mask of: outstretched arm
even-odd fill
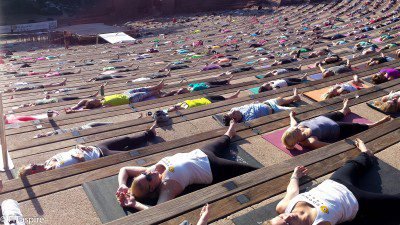
[[[287,187],[287,191],[285,196],[278,204],[276,208],[276,210],[279,214],[284,213],[289,203],[293,198],[299,194],[299,179],[305,175],[307,174],[307,170],[308,169],[303,166],[297,166],[294,170],[294,171],[290,179],[290,181]]]
[[[296,113],[293,111],[291,111],[289,115],[290,117],[290,123],[291,127],[293,127],[297,126],[298,123],[295,117]]]

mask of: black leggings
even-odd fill
[[[341,168],[334,172],[330,179],[335,181],[344,185],[353,193],[357,200],[359,204],[359,210],[357,216],[365,215],[369,218],[375,218],[380,219],[386,218],[393,217],[398,217],[397,213],[400,205],[400,195],[390,195],[377,193],[373,193],[362,190],[356,187],[360,177],[372,166],[372,161],[370,156],[365,153],[361,153],[359,156],[352,160],[347,161]]]
[[[302,69],[298,68],[283,68],[290,72],[300,71]]]
[[[206,82],[207,85],[211,87],[216,86],[218,86],[229,85],[229,81],[227,80],[222,80],[218,81],[220,80],[214,80],[216,81],[212,81]]]
[[[95,77],[94,80],[97,81],[107,80],[117,78],[122,78],[127,76],[119,75],[100,75],[102,76]]]
[[[344,114],[341,112],[335,111],[337,112],[333,112],[322,115],[333,120],[339,125],[340,129],[340,133],[339,140],[345,139],[350,137],[356,134],[360,133],[369,129],[369,126],[365,124],[353,123],[345,122],[341,122],[344,118]]]
[[[201,149],[207,156],[209,160],[212,173],[213,177],[213,183],[217,183],[258,169],[259,168],[245,164],[223,158],[222,158],[230,153],[230,147],[229,149],[230,141],[230,137],[225,135],[224,135],[213,142],[208,144],[201,148]]]
[[[211,96],[205,96],[205,98],[209,100],[209,101],[213,103],[226,100],[227,99],[223,96],[215,95],[216,96],[209,95]]]
[[[145,144],[146,143],[150,140],[155,137],[154,133],[150,131],[145,131],[143,133],[125,137],[120,137],[105,141],[97,145],[102,151],[102,156],[105,156],[125,151],[129,151],[134,149],[141,145]]]
[[[302,79],[298,78],[285,78],[282,80],[285,80],[288,86],[292,86],[295,85],[300,84],[302,83]]]
[[[60,76],[67,75],[76,74],[73,72],[59,72],[60,74]]]
[[[59,98],[59,102],[68,101],[82,99],[80,97],[72,96],[66,96],[68,97],[63,97]]]

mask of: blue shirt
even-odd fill
[[[241,112],[242,116],[242,122],[247,121],[248,121],[259,118],[265,116],[269,115],[269,109],[266,104],[262,103],[252,103],[254,104],[249,104],[238,107],[232,108],[231,111],[237,111]]]

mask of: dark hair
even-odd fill
[[[228,114],[224,114],[223,117],[222,121],[225,126],[229,126],[231,118]]]
[[[380,74],[375,74],[372,76],[372,80],[374,84],[380,84],[385,82],[389,80],[384,76]]]
[[[269,90],[264,86],[261,86],[258,90],[259,93],[265,92]]]
[[[95,101],[93,100],[88,100],[90,101],[86,101],[85,106],[86,109],[92,109],[97,108],[99,107],[95,105]]]

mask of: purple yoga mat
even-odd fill
[[[323,77],[322,73],[317,73],[319,74],[314,74],[309,76],[309,78],[313,79],[314,80],[319,80],[323,79]]]
[[[302,148],[301,146],[297,145],[296,145],[294,150],[289,150],[283,145],[281,141],[281,137],[288,127],[287,127],[280,129],[268,134],[262,135],[262,138],[269,142],[276,147],[282,151],[293,157],[304,153],[310,151],[309,149]],[[370,121],[354,113],[350,113],[344,118],[343,122],[350,122],[364,124],[371,123]]]

